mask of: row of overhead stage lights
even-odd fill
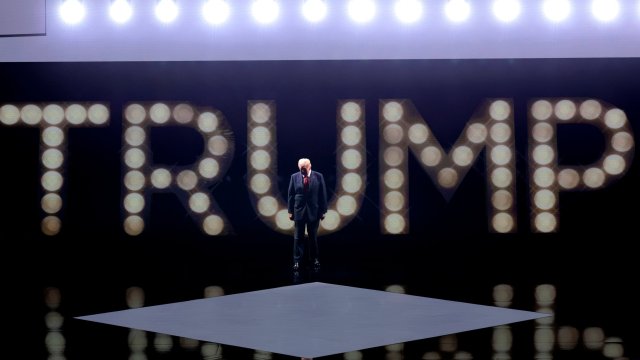
[[[349,17],[356,23],[367,23],[376,17],[378,0],[347,0],[338,2],[325,0],[298,0],[301,13],[309,22],[317,23],[325,20],[330,11],[329,5],[344,4]],[[233,11],[232,7],[233,1],[227,0],[202,0],[201,10],[203,18],[208,22],[215,25],[224,24],[232,15]],[[421,19],[425,10],[426,0],[396,0],[391,3],[396,17],[401,23],[415,23]],[[279,18],[280,4],[285,0],[250,0],[251,14],[257,22],[266,24],[275,22]],[[569,18],[573,8],[571,0],[539,0],[539,7],[549,21],[560,22]],[[498,20],[508,22],[516,20],[522,13],[522,4],[531,0],[492,0],[491,5],[493,13]],[[473,2],[468,0],[442,0],[442,9],[449,20],[453,22],[463,22],[471,16]],[[613,21],[623,10],[619,0],[591,0],[590,8],[594,17],[600,21]],[[62,0],[59,10],[63,21],[69,24],[76,24],[82,22],[86,14],[84,0]],[[134,13],[135,0],[111,0],[109,11],[111,18],[118,23],[126,23],[131,19]],[[162,23],[170,23],[178,18],[180,11],[179,3],[175,0],[156,0],[155,15]],[[640,0],[635,11],[640,14]],[[572,0],[578,3],[587,0]]]

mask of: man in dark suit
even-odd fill
[[[289,218],[295,222],[294,233],[293,265],[294,271],[298,270],[303,257],[305,248],[304,237],[306,228],[311,248],[310,251],[314,258],[314,270],[319,270],[320,265],[317,238],[317,233],[320,221],[323,219],[327,210],[327,199],[325,182],[322,174],[316,171],[311,171],[311,162],[308,158],[303,158],[298,161],[298,167],[300,171],[291,175],[288,191],[288,208]]]

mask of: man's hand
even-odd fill
[[[290,220],[294,220],[294,215],[290,213],[289,214],[289,218]]]

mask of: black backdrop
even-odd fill
[[[247,101],[272,99],[277,105],[279,187],[283,192],[300,156],[308,156],[327,179],[330,195],[335,187],[336,105],[341,99],[365,99],[368,182],[366,196],[358,217],[343,230],[320,238],[324,265],[319,281],[379,289],[401,283],[411,294],[492,305],[492,287],[503,282],[515,287],[514,307],[534,311],[534,286],[547,283],[557,287],[555,326],[602,327],[607,335],[621,337],[627,357],[639,356],[635,291],[637,283],[635,241],[637,237],[638,159],[622,178],[603,190],[566,193],[560,195],[560,231],[548,235],[530,231],[527,149],[527,103],[533,98],[596,98],[625,110],[636,135],[640,130],[640,59],[497,59],[493,60],[291,61],[241,62],[0,63],[0,104],[95,101],[109,103],[112,117],[107,127],[73,128],[68,131],[62,231],[56,236],[41,235],[39,129],[0,124],[0,193],[2,212],[0,225],[8,299],[16,300],[15,334],[41,357],[46,357],[43,290],[52,285],[62,290],[68,358],[94,356],[98,341],[90,333],[102,329],[75,323],[70,317],[125,308],[124,289],[140,285],[147,293],[146,305],[201,298],[203,286],[220,285],[228,294],[290,284],[291,237],[271,231],[254,213],[246,186]],[[498,234],[487,232],[485,154],[477,161],[450,202],[446,202],[413,157],[409,160],[411,233],[397,236],[380,234],[378,196],[378,103],[380,99],[411,99],[447,151],[485,98],[513,98],[515,111],[517,177],[518,233]],[[122,229],[122,109],[131,101],[185,101],[195,106],[214,107],[223,113],[233,130],[237,148],[228,174],[210,191],[235,228],[234,235],[214,237],[204,235],[175,196],[163,193],[152,196],[150,215],[142,236],[130,237]],[[194,129],[154,129],[151,133],[151,148],[155,163],[190,164],[201,154],[205,145]],[[565,164],[591,163],[603,153],[603,135],[589,126],[568,125],[559,127],[559,160]],[[479,332],[478,345],[472,351],[477,359],[490,352],[490,333]],[[532,335],[522,328],[520,356],[532,359]],[[573,351],[555,354],[560,358],[603,358],[601,353]],[[110,358],[127,356],[126,337],[105,355]],[[406,353],[406,358],[415,358],[433,343],[418,343],[416,354]],[[236,348],[238,358],[252,358]]]

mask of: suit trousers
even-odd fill
[[[302,220],[295,220],[293,258],[295,262],[301,262],[305,253],[305,227],[307,232],[309,243],[309,251],[308,255],[312,256],[317,260],[319,257],[319,252],[317,240],[317,233],[319,225],[319,219],[311,221],[304,219]]]

